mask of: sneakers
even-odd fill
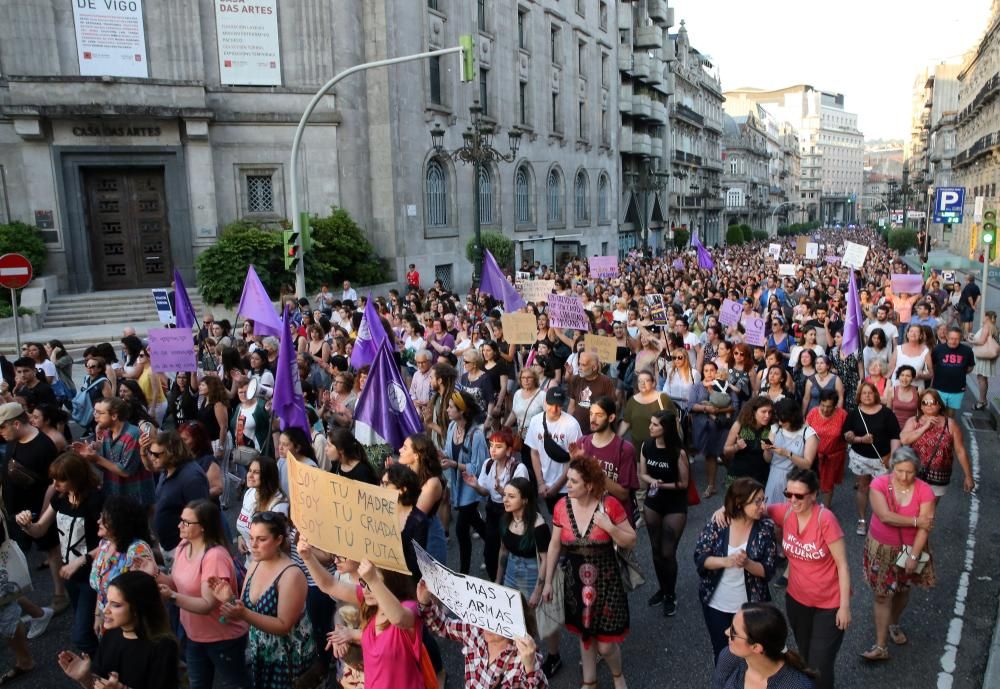
[[[560,655],[550,653],[544,660],[541,666],[541,668],[547,679],[551,679],[562,667],[562,663]]]
[[[863,519],[858,519],[856,526],[856,535],[860,536],[864,536],[867,532],[866,525],[866,521]]]
[[[28,623],[27,638],[30,640],[42,635],[46,630],[54,615],[54,609],[47,607],[42,608],[43,615],[38,618],[30,618]]]
[[[675,597],[671,596],[672,597],[665,597],[663,604],[663,611],[664,617],[671,617],[676,615],[678,610],[677,602]]]
[[[65,595],[54,595],[50,606],[54,614],[58,615],[69,608],[70,604],[68,596],[64,594]]]
[[[659,590],[651,596],[648,600],[648,605],[651,607],[655,607],[663,602],[665,598],[665,593],[661,590]]]

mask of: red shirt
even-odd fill
[[[419,272],[415,270],[407,272],[405,277],[408,286],[416,288],[420,287],[419,286]]]
[[[570,543],[577,539],[577,535],[573,531],[572,524],[567,512],[569,508],[568,496],[564,496],[557,503],[553,512],[553,525],[560,528],[560,543]],[[620,524],[627,519],[626,513],[618,501],[606,494],[602,499],[605,512],[614,524]],[[608,542],[612,540],[610,534],[594,524],[587,539],[596,542]],[[588,524],[577,523],[577,528],[582,536],[587,530]]]
[[[797,517],[787,502],[768,506],[768,515],[782,530],[783,538],[782,547],[790,563],[787,593],[802,605],[822,609],[835,609],[840,607],[840,589],[837,567],[829,548],[829,544],[843,539],[843,532],[834,514],[819,504],[815,505],[805,528],[800,531]]]

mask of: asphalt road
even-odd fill
[[[854,513],[850,474],[835,494],[833,507],[847,533],[847,547],[853,579],[852,622],[837,662],[837,687],[976,689],[982,687],[996,617],[1000,574],[1000,484],[996,477],[1000,447],[996,431],[970,431],[963,415],[963,427],[980,485],[974,499],[962,493],[958,469],[948,494],[940,504],[932,540],[939,581],[934,590],[914,592],[902,623],[911,641],[906,646],[889,648],[893,658],[882,664],[868,664],[858,656],[874,642],[871,593],[860,574],[863,538],[853,533]],[[623,646],[626,678],[630,688],[708,687],[712,669],[711,651],[697,596],[697,575],[690,555],[701,526],[721,501],[718,497],[692,509],[680,548],[679,611],[674,618],[663,618],[660,610],[645,606],[654,586],[651,581],[631,595],[631,634]],[[37,670],[14,683],[14,687],[65,687],[76,686],[62,675],[55,661],[58,651],[68,646],[69,617],[65,614],[55,619],[45,635],[31,642]],[[564,633],[561,648],[565,666],[550,683],[556,689],[581,686],[577,640]],[[444,642],[451,689],[458,687],[462,669],[458,646]],[[47,573],[38,572],[33,600],[44,602],[50,599],[51,585]],[[641,530],[638,553],[648,575],[652,572],[646,535]],[[599,670],[600,687],[611,687],[611,676],[603,663]],[[772,589],[776,604],[784,606],[784,589]],[[11,662],[10,652],[3,649],[0,667],[7,668]],[[695,466],[696,475],[703,482],[703,464]],[[981,411],[974,418],[987,419]],[[28,557],[36,564],[37,553]]]

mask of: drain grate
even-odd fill
[[[966,415],[965,418],[966,424],[971,430],[980,431],[992,431],[996,430],[995,422],[992,417],[985,417]]]

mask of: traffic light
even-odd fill
[[[304,211],[300,213],[300,226],[302,239],[301,243],[302,253],[309,253],[312,249],[312,242],[311,225],[310,223],[311,217],[309,213]]]
[[[292,230],[283,230],[284,248],[284,266],[286,271],[294,271],[300,259],[299,232]]]
[[[459,43],[462,48],[462,71],[461,82],[472,82],[477,81],[477,66],[475,52],[475,43],[472,35],[461,35],[459,38]]]
[[[990,209],[983,212],[982,239],[983,243],[988,247],[988,257],[990,261],[995,260],[997,253],[997,214],[995,209]]]

